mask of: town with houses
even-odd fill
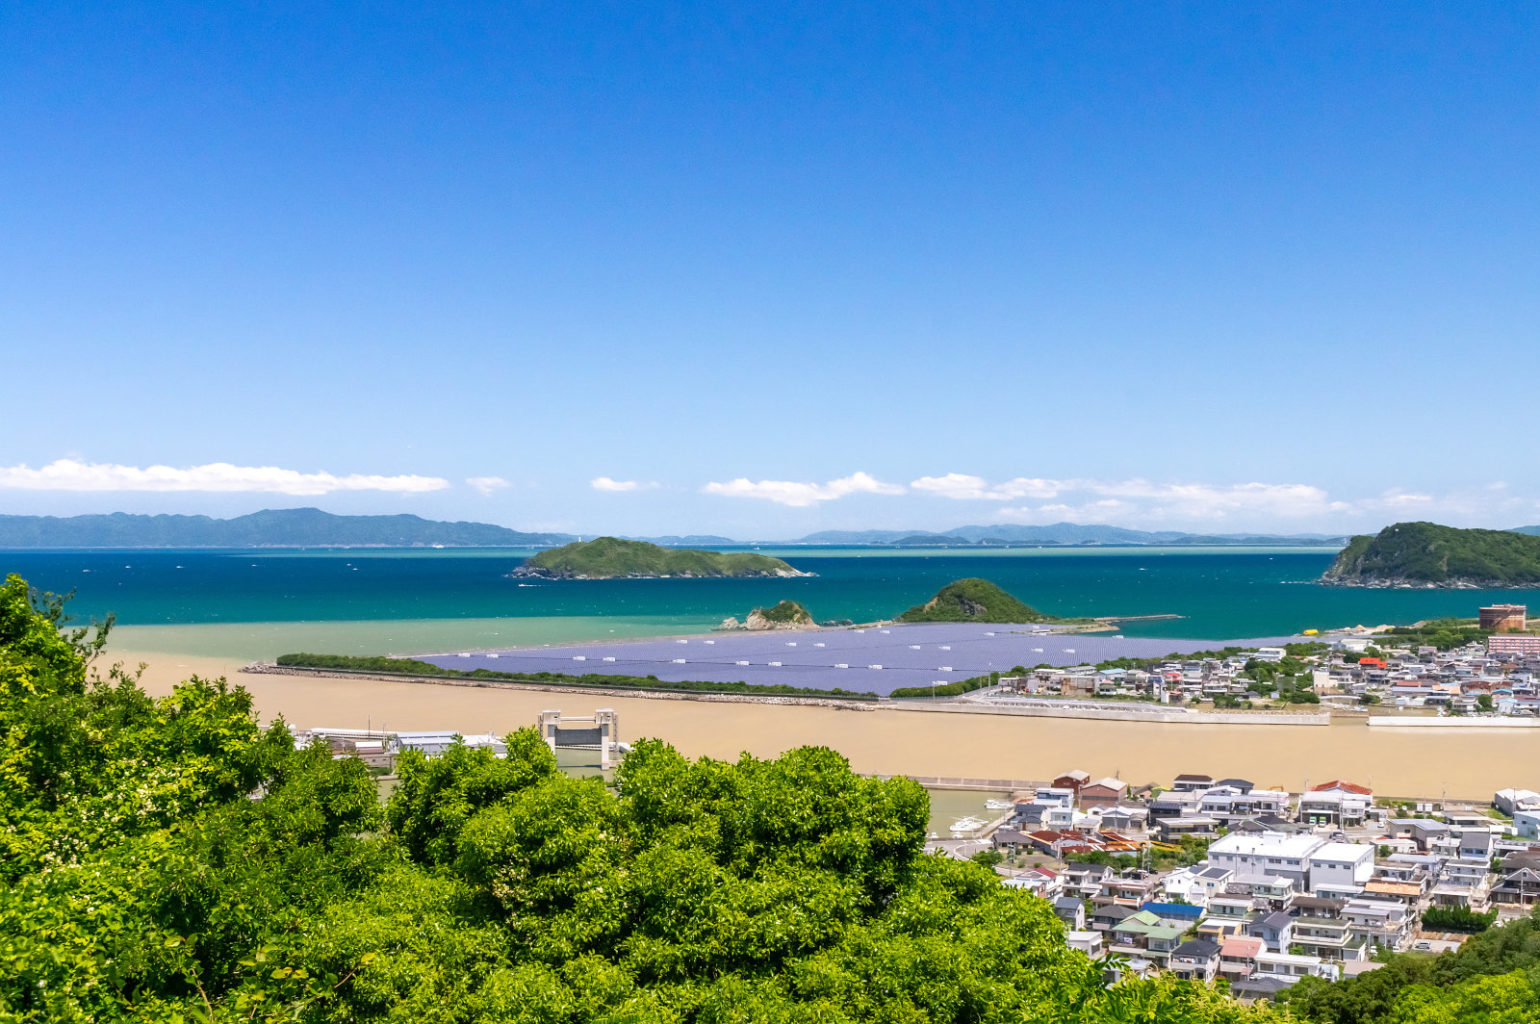
[[[1328,780],[1300,793],[1257,787],[1250,779],[1182,773],[1165,786],[1141,786],[1072,769],[990,807],[1007,812],[992,822],[969,818],[954,827],[951,839],[930,835],[931,850],[992,864],[1004,883],[1050,901],[1071,946],[1106,961],[1110,973],[1158,974],[1223,983],[1240,999],[1270,998],[1307,976],[1334,981],[1378,968],[1382,952],[1454,950],[1472,932],[1531,911],[1540,898],[1540,792],[1504,788],[1483,806],[1429,799],[1376,798],[1370,787],[1350,780]],[[1445,648],[1367,632],[1130,667],[1043,668],[1000,681],[994,692],[1067,698],[1136,698],[1170,704],[1210,702],[1223,709],[1252,700],[1319,703],[1351,711],[1382,703],[1412,716],[1540,716],[1540,635],[1527,633],[1524,606],[1482,608],[1483,639]],[[456,744],[507,753],[502,737],[441,731],[380,733],[366,729],[315,729],[295,734],[298,744],[327,743],[336,757],[357,757],[387,779],[404,751],[437,757]],[[603,708],[587,719],[543,711],[538,729],[553,749],[563,745],[598,749],[604,769],[624,755],[615,711]],[[1309,701],[1286,697],[1308,689]]]
[[[1246,779],[1183,773],[1168,786],[1133,791],[1126,782],[1073,770],[1017,800],[1008,817],[989,837],[987,858],[1007,884],[1048,899],[1067,928],[1067,942],[1094,957],[1112,955],[1119,971],[1158,972],[1209,982],[1224,979],[1238,998],[1270,997],[1308,975],[1334,980],[1376,968],[1375,953],[1456,949],[1473,919],[1489,923],[1528,913],[1540,898],[1540,792],[1509,789],[1495,793],[1489,807],[1457,807],[1432,801],[1399,804],[1376,799],[1369,787],[1345,780],[1327,781],[1298,794],[1256,787]],[[961,856],[970,848],[953,844],[949,852]]]
[[[1040,667],[1023,675],[1003,677],[995,693],[979,695],[986,700],[1006,692],[1012,696],[1153,701],[1162,704],[1196,705],[1206,702],[1218,708],[1313,704],[1344,710],[1372,707],[1458,715],[1540,716],[1540,634],[1528,632],[1526,605],[1498,605],[1481,609],[1480,629],[1494,631],[1478,640],[1445,650],[1431,644],[1408,643],[1398,635],[1363,631],[1326,639],[1307,635],[1300,643],[1225,652],[1209,657],[1174,658],[1140,667],[1082,665],[1068,668]]]

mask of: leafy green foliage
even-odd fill
[[[581,541],[540,552],[526,561],[514,574],[550,578],[697,577],[746,577],[798,575],[797,571],[781,559],[750,552],[720,552],[697,549],[672,549],[645,542],[603,537],[590,541]]]
[[[1540,582],[1540,537],[1500,530],[1454,528],[1426,522],[1411,522],[1389,525],[1377,535],[1354,537],[1324,574],[1323,581],[1341,583],[1377,583],[1405,581],[1439,584],[1465,582],[1489,586],[1517,586]]]
[[[814,621],[811,615],[800,603],[789,600],[782,600],[772,607],[755,609],[752,614],[758,615],[768,622],[776,624],[786,624],[813,625]]]
[[[994,623],[1035,623],[1055,621],[1053,617],[1037,611],[1004,591],[992,582],[977,578],[965,578],[945,585],[929,602],[912,607],[897,618],[898,622],[947,622],[972,621]]]
[[[1540,919],[1534,914],[1472,936],[1456,951],[1435,956],[1414,953],[1393,955],[1378,969],[1336,983],[1306,977],[1281,997],[1298,1018],[1320,1024],[1526,1024],[1540,1018]]]
[[[640,741],[618,769],[615,788],[562,775],[533,728],[509,734],[507,759],[457,746],[437,760],[403,756],[400,783],[383,814],[366,768],[319,745],[296,750],[284,726],[258,727],[245,692],[222,681],[189,680],[164,700],[150,700],[121,669],[88,679],[83,656],[13,577],[0,592],[0,744],[7,778],[1,787],[0,1020],[10,1024],[131,1021],[394,1022],[417,1024],[636,1022],[1050,1022],[1224,1024],[1275,1019],[1271,1011],[1238,1006],[1211,989],[1167,979],[1106,984],[1100,966],[1068,948],[1048,903],[1003,886],[986,867],[922,854],[929,803],[917,783],[860,778],[833,750],[803,747],[773,760],[690,761],[659,741]]]
[[[1443,618],[1425,622],[1414,626],[1395,627],[1389,632],[1393,636],[1419,646],[1433,646],[1442,651],[1484,641],[1491,631],[1480,629],[1475,619]]]
[[[999,684],[1000,673],[991,673],[933,687],[903,687],[894,689],[889,695],[893,698],[950,697]]]
[[[1425,929],[1433,931],[1445,931],[1471,933],[1478,933],[1486,930],[1496,921],[1498,914],[1496,909],[1483,913],[1478,913],[1465,906],[1431,906],[1424,912],[1422,922]]]
[[[640,677],[623,675],[536,673],[519,673],[477,669],[469,672],[444,668],[420,660],[379,656],[357,656],[305,653],[292,653],[279,656],[276,660],[278,666],[340,672],[357,672],[519,683],[541,683],[581,687],[785,696],[834,697],[859,700],[876,700],[875,693],[850,691],[838,688],[826,689],[797,687],[787,684],[752,684],[744,682],[662,681],[653,676]]]

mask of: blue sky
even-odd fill
[[[394,511],[586,532],[711,532],[770,539],[826,528],[1071,521],[1210,530],[1351,530],[1411,517],[1493,527],[1540,521],[1540,487],[1528,449],[1540,319],[1540,7],[1508,4],[494,4],[20,4],[0,10],[0,363],[7,415],[0,441],[0,512],[201,511],[224,514],[309,503],[341,512]]]

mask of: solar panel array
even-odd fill
[[[466,671],[483,668],[495,671],[654,676],[663,681],[742,682],[889,694],[895,689],[953,682],[1018,666],[1091,664],[1120,657],[1149,658],[1235,646],[1250,647],[1282,643],[1282,638],[1210,641],[1051,633],[1031,626],[947,623],[808,631],[726,632],[709,636],[662,638],[431,655],[421,659],[443,667]]]

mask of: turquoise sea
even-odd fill
[[[1540,592],[1366,590],[1323,587],[1312,582],[1332,560],[1333,549],[1138,548],[963,550],[830,548],[762,548],[817,576],[783,580],[641,580],[538,582],[512,580],[506,574],[530,552],[517,550],[0,551],[0,567],[50,591],[76,593],[70,608],[82,619],[114,612],[121,627],[117,643],[126,648],[261,657],[298,649],[372,653],[443,650],[706,631],[724,619],[788,597],[801,602],[819,619],[873,620],[893,616],[959,576],[984,576],[1044,611],[1061,615],[1179,614],[1181,619],[1125,625],[1126,635],[1218,639],[1288,634],[1311,627],[1407,622],[1440,615],[1471,615],[1483,603],[1540,597]]]

